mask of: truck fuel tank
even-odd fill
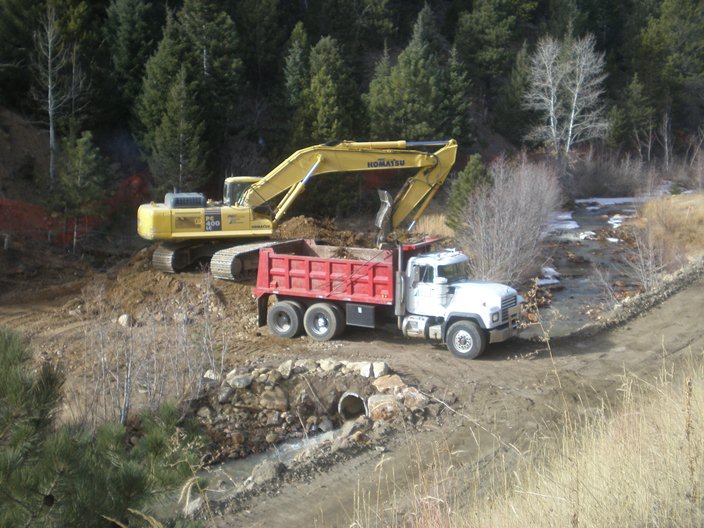
[[[407,337],[418,337],[427,339],[429,336],[430,318],[425,316],[413,315],[403,318],[402,329],[403,335]]]

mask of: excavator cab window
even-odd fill
[[[229,206],[233,206],[238,204],[240,199],[244,193],[252,184],[251,182],[225,181],[223,201],[224,205]]]

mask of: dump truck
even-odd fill
[[[256,285],[253,289],[257,302],[259,327],[268,325],[275,336],[291,338],[304,332],[314,340],[324,341],[339,337],[347,326],[374,328],[385,321],[396,319],[398,329],[406,336],[433,340],[444,344],[456,357],[472,359],[483,353],[487,344],[504,341],[517,334],[522,299],[513,288],[503,284],[468,279],[468,257],[456,249],[430,250],[441,239],[427,239],[414,243],[400,243],[395,247],[383,249],[354,248],[323,245],[310,240],[290,241],[285,247],[273,247],[260,250]]]
[[[211,272],[215,278],[234,280],[245,278],[256,270],[259,249],[280,244],[270,239],[276,227],[306,187],[311,178],[334,173],[342,175],[397,170],[413,172],[393,200],[387,192],[380,192],[382,206],[375,220],[381,242],[391,229],[404,228],[411,229],[444,182],[455,162],[458,145],[454,139],[426,141],[383,141],[373,142],[339,141],[308,147],[297,151],[264,176],[231,176],[224,180],[223,201],[208,200],[202,193],[186,192],[167,193],[163,203],[142,204],[138,211],[138,233],[142,238],[161,242],[154,252],[152,262],[155,269],[171,273],[177,272],[197,262],[209,261]]]

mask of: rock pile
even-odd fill
[[[208,432],[217,447],[213,453],[213,461],[242,457],[263,451],[282,441],[333,430],[342,426],[345,420],[353,420],[362,415],[368,415],[370,428],[375,422],[407,419],[415,423],[423,418],[430,399],[416,388],[406,385],[398,375],[390,374],[385,362],[353,362],[330,359],[316,360],[289,360],[276,367],[264,368],[240,368],[229,371],[219,383],[210,370],[205,378],[212,386],[205,396],[193,402],[192,409],[196,417]],[[358,398],[361,403],[354,405],[345,404],[345,412],[341,413],[340,402],[343,397]]]

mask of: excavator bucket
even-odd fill
[[[377,235],[376,242],[377,246],[381,246],[386,240],[390,232],[391,225],[392,203],[392,198],[389,192],[385,190],[379,189],[378,193],[380,201],[380,206],[375,219],[375,225],[377,229]]]

